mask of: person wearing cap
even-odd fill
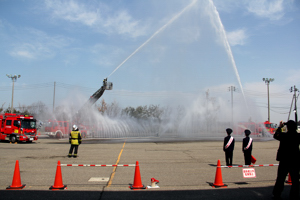
[[[299,159],[300,153],[299,149],[300,139],[300,134],[297,133],[297,126],[295,121],[289,120],[288,122],[284,123],[281,121],[278,128],[273,136],[274,139],[280,141],[279,147],[277,153],[276,159],[279,163],[277,175],[276,182],[273,189],[273,195],[275,199],[280,199],[281,194],[284,188],[284,184],[286,177],[289,173],[291,178],[292,184],[289,195],[290,199],[299,199]],[[281,131],[285,124],[287,128],[287,133]]]
[[[251,131],[247,129],[244,132],[246,137],[244,138],[243,139],[243,143],[242,150],[244,154],[245,165],[251,165],[251,159],[253,144],[253,139],[248,136],[251,134]]]
[[[74,151],[74,153],[73,157],[75,158],[77,157],[78,149],[79,145],[80,145],[82,140],[81,135],[81,133],[76,125],[73,125],[72,130],[70,133],[69,139],[69,143],[71,144],[69,152],[68,157],[72,157],[73,149]]]
[[[235,141],[233,137],[231,136],[232,130],[233,129],[228,128],[226,129],[227,135],[224,139],[223,151],[225,152],[225,158],[227,167],[228,166],[232,166],[233,151],[234,149]]]

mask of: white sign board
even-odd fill
[[[243,177],[246,178],[256,178],[256,176],[255,169],[253,168],[244,168],[243,171]]]

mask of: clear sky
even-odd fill
[[[65,101],[72,103],[79,96],[85,101],[100,87],[104,78],[114,83],[114,90],[104,92],[103,98],[109,103],[116,101],[123,107],[178,102],[184,97],[197,98],[209,90],[210,96],[220,98],[230,107],[231,97],[228,87],[234,86],[238,89],[233,94],[233,106],[239,105],[239,112],[251,112],[255,110],[260,116],[260,120],[267,120],[268,114],[267,87],[262,78],[272,78],[276,80],[270,83],[270,116],[272,123],[287,119],[293,95],[289,90],[295,84],[300,90],[300,0],[216,0],[212,1],[206,0],[89,0],[85,1],[73,0],[0,0],[0,106],[7,107],[11,105],[12,82],[5,74],[21,74],[15,85],[14,106],[27,105],[40,101],[44,102],[51,110],[53,105],[54,82],[56,82],[55,106]],[[247,103],[243,107],[240,103],[246,99]]]

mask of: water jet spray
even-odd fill
[[[128,60],[134,55],[141,49],[149,42],[158,34],[162,31],[169,25],[182,15],[183,13],[195,4],[197,0],[193,0],[192,3],[187,6],[180,12],[176,15],[163,26],[159,29],[148,39],[140,46],[131,54],[118,66],[117,67],[108,77],[109,77],[116,71]]]

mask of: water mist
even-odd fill
[[[231,49],[227,40],[225,30],[217,10],[212,0],[204,1],[193,0],[176,14],[165,24],[153,34],[122,62],[108,77],[115,84],[112,92],[106,91],[101,99],[114,99],[117,103],[118,108],[114,115],[105,112],[101,113],[94,107],[89,111],[90,115],[87,124],[93,124],[93,137],[101,138],[142,137],[201,137],[224,136],[225,129],[231,126],[231,115],[232,111],[228,87],[233,85],[238,86],[240,92],[234,93],[234,121],[241,120],[248,120],[249,116],[241,82]],[[117,107],[112,102],[108,107]],[[153,111],[154,106],[157,110]]]

